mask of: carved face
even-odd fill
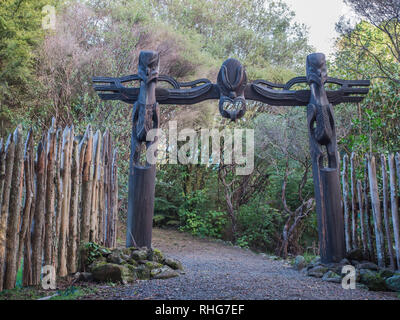
[[[220,98],[219,109],[222,116],[234,121],[244,116],[246,109],[246,103],[244,95],[244,91],[247,84],[247,76],[244,68],[238,60],[234,59],[228,59],[223,64],[219,73],[217,82],[220,92]],[[235,106],[239,106],[239,109],[235,110],[228,110],[224,109],[224,106],[227,102]]]
[[[158,52],[152,51],[141,51],[139,56],[139,60],[138,75],[146,84],[157,78],[159,73],[159,56]]]
[[[327,80],[327,72],[326,59],[324,54],[322,53],[313,53],[315,54],[310,54],[307,58],[306,62],[307,80],[308,84],[315,83],[318,85],[323,86]]]

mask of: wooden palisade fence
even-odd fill
[[[377,262],[379,266],[400,270],[400,243],[399,210],[400,170],[400,154],[379,155],[367,155],[357,156],[353,153],[349,159],[348,155],[343,156],[342,169],[343,205],[344,213],[346,250],[362,249],[364,257]]]
[[[51,128],[44,134],[35,148],[32,130],[24,140],[21,126],[17,127],[13,134],[9,135],[7,140],[0,139],[0,290],[15,288],[17,272],[23,261],[23,286],[40,285],[42,266],[47,265],[55,266],[57,276],[62,277],[77,272],[80,245],[87,242],[95,242],[108,247],[116,246],[118,207],[117,154],[113,147],[113,141],[108,130],[103,134],[99,131],[93,134],[91,126],[87,127],[84,136],[75,136],[74,127],[56,128],[54,118]]]

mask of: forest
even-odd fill
[[[53,117],[59,126],[74,125],[76,132],[84,132],[88,124],[103,132],[108,128],[118,150],[118,219],[123,226],[126,221],[132,106],[118,101],[101,101],[92,86],[92,76],[119,77],[136,73],[140,50],[154,50],[160,53],[160,73],[171,76],[182,82],[205,78],[215,81],[222,62],[231,57],[240,60],[245,67],[250,80],[264,79],[276,83],[285,83],[292,78],[305,75],[306,56],[316,50],[309,43],[308,28],[294,21],[294,13],[285,3],[278,0],[81,0],[1,0],[0,10],[0,136],[4,137],[21,123],[25,134],[32,127],[36,140],[52,126]],[[259,103],[249,103],[246,117],[236,122],[231,122],[219,116],[217,102],[205,102],[192,106],[161,105],[161,126],[168,126],[168,121],[176,121],[178,129],[192,128],[199,132],[203,128],[222,130],[226,128],[255,129],[254,171],[245,177],[234,174],[238,164],[182,165],[157,164],[156,194],[153,223],[155,227],[180,230],[200,237],[217,238],[241,247],[282,256],[318,255],[318,236],[307,126],[306,107],[273,107]],[[345,0],[361,20],[353,22],[342,19],[336,25],[338,33],[335,53],[328,57],[328,76],[352,80],[371,79],[371,88],[365,100],[357,104],[348,103],[335,106],[338,147],[341,160],[345,154],[390,154],[400,150],[399,66],[400,58],[400,8],[395,0],[382,7],[379,1]],[[44,5],[52,5],[56,10],[55,30],[42,27]],[[124,231],[118,235],[124,242]]]

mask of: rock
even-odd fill
[[[134,281],[137,276],[128,268],[124,266],[110,263],[106,263],[95,267],[92,271],[93,279],[100,282],[109,282],[107,281],[126,283]]]
[[[163,263],[165,259],[165,258],[163,254],[160,250],[156,249],[153,249],[153,261],[160,263]]]
[[[343,265],[339,263],[331,263],[327,265],[327,268],[331,271],[336,274],[341,274],[342,272]]]
[[[78,280],[81,281],[88,282],[93,281],[93,274],[89,272],[83,272],[79,273],[79,275]]]
[[[150,270],[159,268],[163,267],[163,265],[157,262],[153,261],[145,261],[144,265],[149,269],[150,269]]]
[[[295,258],[294,265],[293,265],[296,270],[300,270],[304,268],[305,266],[305,258],[302,256],[300,255]]]
[[[276,261],[281,259],[279,257],[274,255],[271,255],[267,257],[271,260],[272,260]]]
[[[349,260],[345,258],[341,260],[340,263],[342,265],[350,265],[351,264]]]
[[[387,288],[393,291],[400,292],[400,275],[395,275],[391,277],[386,279],[385,281]]]
[[[368,287],[370,290],[375,291],[385,291],[386,287],[385,280],[380,276],[378,272],[367,269],[361,269],[359,270],[360,278],[360,282]]]
[[[121,253],[117,251],[113,251],[110,255],[107,256],[107,262],[114,264],[122,264],[123,261],[121,257]]]
[[[170,267],[175,270],[183,270],[183,267],[180,261],[177,260],[172,258],[165,258],[164,264]]]
[[[382,278],[387,279],[385,278],[389,278],[395,275],[394,271],[390,270],[392,269],[385,268],[383,268],[379,270],[379,274]]]
[[[325,267],[321,266],[316,266],[311,269],[308,270],[307,275],[312,277],[321,278],[325,275],[324,274],[329,270]]]
[[[132,251],[131,256],[131,258],[138,261],[139,260],[147,260],[147,256],[148,254],[147,249],[142,249],[138,250]]]
[[[165,266],[165,267],[160,268],[152,270],[151,273],[151,277],[154,279],[167,279],[179,276],[179,273],[174,270],[173,270],[170,268]]]
[[[135,270],[136,275],[138,279],[143,280],[150,280],[151,270],[147,268],[146,267],[143,263],[143,265],[139,265]]]
[[[374,263],[370,262],[363,262],[365,263],[360,263],[357,265],[356,266],[357,269],[365,269],[377,271],[378,270],[378,266]]]
[[[364,259],[363,253],[361,249],[353,249],[346,254],[346,258],[349,260],[353,260],[360,261]]]
[[[322,278],[323,281],[338,283],[341,283],[342,279],[341,276],[336,273],[332,271],[329,271],[325,273]]]
[[[316,265],[320,264],[321,263],[321,259],[320,256],[316,256],[311,262],[311,264]]]

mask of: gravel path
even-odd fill
[[[130,286],[108,287],[102,286],[97,294],[85,298],[89,299],[159,299],[196,300],[200,299],[211,300],[278,300],[282,299],[289,300],[330,299],[349,300],[353,299],[370,300],[396,299],[398,294],[370,292],[362,289],[352,290],[343,290],[340,284],[328,283],[318,279],[308,277],[293,269],[286,263],[282,261],[274,261],[246,250],[207,240],[201,240],[179,232],[154,229],[153,246],[160,249],[169,256],[179,259],[183,264],[186,273],[177,278],[165,280],[140,281]]]

